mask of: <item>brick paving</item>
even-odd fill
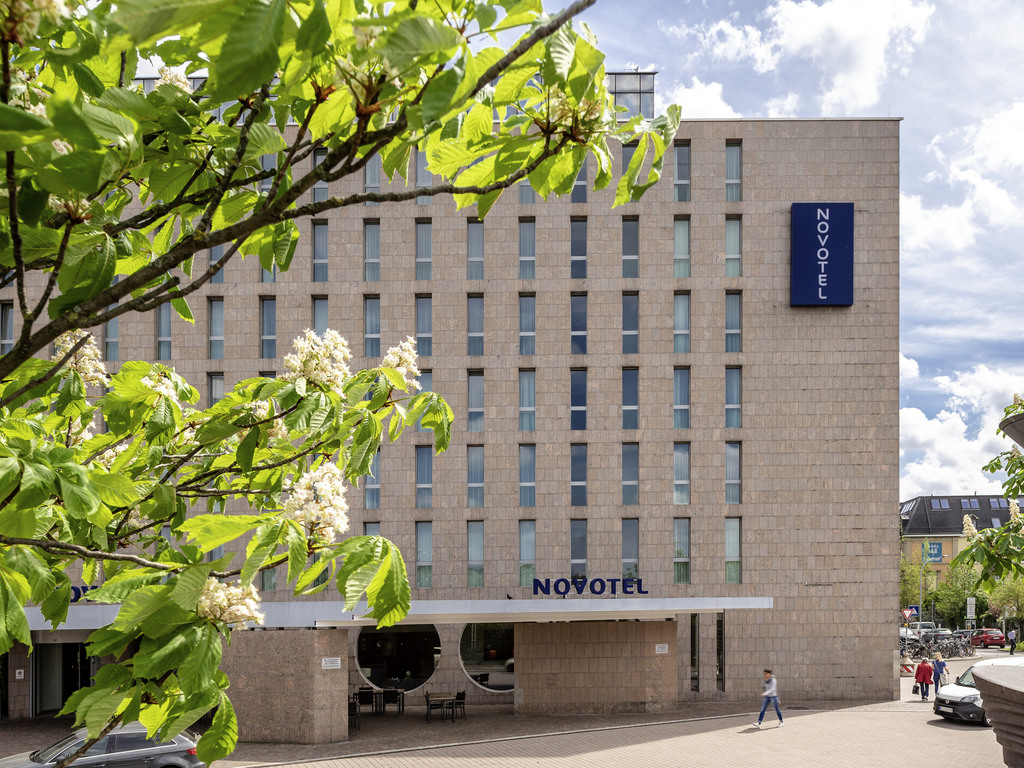
[[[349,742],[318,745],[241,744],[229,760],[219,761],[214,768],[234,768],[291,761],[298,768],[446,768],[467,763],[480,768],[491,766],[607,766],[618,768],[625,764],[704,766],[751,764],[761,766],[827,766],[831,768],[933,765],[938,758],[943,764],[1002,765],[1001,752],[991,729],[945,721],[931,713],[931,706],[910,695],[911,678],[903,678],[900,700],[853,705],[834,702],[789,702],[784,699],[785,728],[777,731],[773,712],[767,713],[763,730],[753,729],[750,705],[700,703],[657,714],[513,716],[510,706],[470,708],[467,720],[426,722],[422,709],[408,707],[405,715],[365,716]],[[70,725],[68,721],[40,720],[0,722],[0,756],[35,748],[62,736]],[[969,660],[950,664],[954,675],[969,665]]]

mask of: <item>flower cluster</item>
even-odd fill
[[[288,439],[288,430],[279,414],[276,415],[279,417],[268,423],[268,437],[271,439]],[[248,407],[250,411],[257,420],[264,421],[270,417],[271,405],[270,401],[253,401]]]
[[[408,338],[398,346],[389,348],[387,353],[382,362],[381,367],[395,369],[403,376],[406,382],[406,388],[420,390],[420,385],[417,379],[421,374],[417,366],[417,352],[415,340],[411,337]]]
[[[260,601],[255,586],[251,584],[247,586],[224,584],[214,578],[209,578],[200,596],[197,607],[197,613],[201,617],[230,624],[242,624],[246,622],[262,625],[264,621],[264,615],[260,610]]]
[[[33,0],[29,3],[24,0],[0,0],[0,19],[22,40],[33,36],[37,33],[40,21],[44,17],[56,24],[61,24],[63,20],[71,17],[71,9],[64,0]]]
[[[284,516],[302,523],[310,531],[310,536],[320,541],[329,543],[335,541],[337,535],[346,531],[349,527],[348,506],[345,497],[344,477],[342,471],[333,463],[325,463],[305,474],[290,487],[290,495],[284,507]]]
[[[187,93],[193,93],[190,84],[186,77],[180,72],[168,67],[164,66],[159,69],[160,76],[157,82],[157,86],[166,84],[175,86]]]
[[[972,539],[978,536],[978,532],[970,515],[966,514],[963,517],[963,535],[969,539]]]
[[[325,389],[334,390],[338,395],[343,395],[343,386],[351,375],[347,362],[352,357],[346,340],[334,330],[329,329],[319,336],[312,330],[306,329],[303,336],[297,337],[293,343],[294,352],[285,356],[283,378],[293,382],[303,378]]]
[[[1009,499],[1010,522],[1017,522],[1020,518],[1020,513],[1019,504],[1016,499]]]
[[[154,371],[141,379],[141,383],[149,388],[158,395],[168,398],[177,404],[177,393],[173,383],[170,378],[158,371]]]
[[[92,334],[81,330],[72,330],[63,334],[54,341],[54,358],[60,360],[83,338],[88,337],[86,343],[68,359],[67,365],[73,370],[79,373],[85,384],[101,387],[107,386],[109,380],[101,359],[100,353]]]

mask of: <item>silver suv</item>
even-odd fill
[[[71,765],[83,768],[207,768],[196,756],[196,735],[186,731],[166,741],[147,737],[146,728],[137,722],[116,728],[100,740]],[[44,749],[0,759],[0,768],[39,768],[53,765],[75,752],[84,744],[87,734],[85,729],[80,729],[71,735]]]

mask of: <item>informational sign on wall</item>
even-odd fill
[[[941,562],[943,557],[942,548],[942,542],[928,542],[922,544],[922,560],[926,563],[937,563]]]
[[[854,260],[854,203],[793,203],[791,207],[791,306],[851,306],[853,302]]]
[[[331,669],[341,669],[341,657],[322,657],[322,669],[326,670]]]

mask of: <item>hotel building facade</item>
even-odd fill
[[[109,360],[166,360],[201,391],[205,405],[241,378],[280,372],[281,359],[304,328],[335,328],[349,339],[358,366],[376,366],[386,348],[412,335],[418,341],[424,387],[442,393],[457,414],[450,451],[434,457],[430,432],[411,431],[381,449],[373,478],[350,492],[352,534],[381,533],[404,552],[413,595],[413,613],[398,627],[378,633],[330,592],[296,598],[273,571],[258,580],[268,619],[264,630],[236,632],[226,662],[245,740],[332,741],[347,737],[346,697],[360,685],[404,687],[411,703],[426,690],[467,690],[470,704],[513,703],[516,712],[660,711],[688,701],[757,700],[762,666],[774,667],[787,700],[892,698],[898,693],[898,367],[899,121],[895,119],[683,120],[661,180],[638,202],[612,208],[613,188],[593,191],[582,176],[571,195],[543,202],[525,185],[507,191],[483,221],[443,197],[341,209],[303,223],[299,251],[287,273],[266,273],[254,259],[234,259],[193,303],[194,326],[181,321],[166,305],[155,313],[124,317],[100,334]],[[117,607],[73,605],[66,629],[51,633],[34,613],[36,654],[7,654],[8,717],[42,713],[89,677],[82,643]],[[646,111],[653,98],[653,75],[612,75],[619,101]],[[314,192],[342,196],[389,183],[371,170]],[[827,237],[807,260],[800,241],[823,236]],[[415,158],[417,183],[428,182],[422,162]]]

